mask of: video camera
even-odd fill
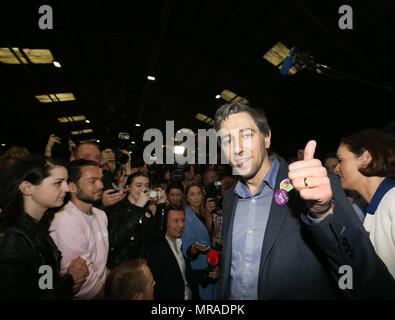
[[[222,182],[220,181],[216,181],[214,182],[209,184],[203,187],[205,191],[205,201],[209,198],[213,198],[215,202],[215,209],[211,212],[213,213],[217,213],[218,211],[219,210],[223,208],[222,184]]]
[[[175,163],[175,164],[168,167],[170,174],[170,180],[173,182],[182,182],[185,178],[185,172],[189,172],[190,170],[190,165],[186,163],[185,164],[181,164]]]
[[[126,164],[127,164],[129,160],[129,156],[121,151],[120,149],[117,149],[114,151],[115,157],[116,162],[120,163],[121,165]]]

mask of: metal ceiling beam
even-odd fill
[[[368,59],[363,56],[359,51],[350,44],[347,44],[341,39],[337,36],[325,25],[322,22],[315,14],[304,5],[303,5],[297,0],[292,0],[292,2],[297,9],[307,18],[319,29],[326,34],[328,38],[332,40],[355,60],[359,65],[362,69],[366,69],[374,77],[377,82],[381,80],[379,75],[376,71],[374,66],[370,64]]]

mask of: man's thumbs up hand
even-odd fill
[[[307,144],[304,150],[304,160],[299,161],[292,163],[289,167],[289,171],[288,176],[292,183],[295,189],[299,192],[302,199],[306,200],[309,211],[312,216],[316,218],[325,218],[332,210],[332,191],[326,169],[322,165],[321,161],[317,159],[314,159],[314,155],[316,147],[316,141],[310,140]]]

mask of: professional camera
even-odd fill
[[[170,178],[172,182],[182,182],[185,178],[185,172],[188,172],[190,169],[190,165],[186,163],[184,164],[179,164],[177,163],[169,167],[170,174]]]
[[[223,208],[222,184],[222,182],[220,181],[216,181],[213,183],[211,183],[203,187],[205,191],[205,201],[209,198],[213,198],[215,202],[215,209],[211,212],[214,213]]]
[[[120,152],[122,151],[118,149],[114,151],[116,162],[118,162],[123,165],[123,164],[127,164],[129,160],[129,156],[126,154],[122,152]]]

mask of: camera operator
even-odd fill
[[[108,207],[114,205],[124,199],[127,195],[128,187],[127,189],[126,183],[128,178],[131,174],[131,161],[129,153],[126,149],[118,149],[114,151],[110,148],[105,148],[101,153],[101,160],[102,158],[101,166],[103,170],[104,180],[104,193],[103,202],[104,206]]]
[[[206,169],[203,175],[203,183],[205,186],[220,180],[217,171],[213,168],[210,167]]]
[[[216,249],[220,251],[221,244],[217,237],[214,237],[217,232],[215,225],[218,225],[218,220],[222,218],[223,198],[222,191],[222,181],[215,181],[204,186],[205,196],[205,216],[206,226],[209,232],[210,237],[213,245]]]

